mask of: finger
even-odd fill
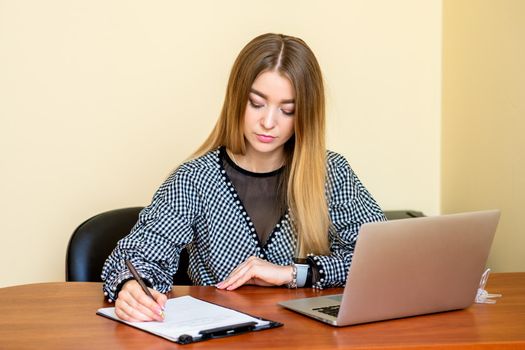
[[[149,296],[145,294],[141,289],[133,295],[133,297],[136,303],[131,305],[142,313],[147,315],[153,319],[158,321],[162,321],[164,314],[161,306],[154,300]]]
[[[128,316],[128,318],[133,319],[136,321],[150,321],[154,320],[154,314],[149,310],[143,306],[136,300],[132,297],[130,293],[125,292],[121,292],[116,302],[116,307]]]
[[[131,317],[125,313],[122,309],[120,305],[121,305],[119,301],[117,300],[115,303],[115,313],[121,320],[130,321],[131,321]]]
[[[165,294],[161,293],[154,289],[148,288],[155,300],[153,300],[150,298],[144,299],[144,305],[151,309],[158,314],[164,309],[165,304],[167,300],[167,296]],[[143,298],[143,296],[147,296],[142,289],[138,283],[134,279],[125,284],[123,290],[128,292],[136,299]]]
[[[246,266],[234,276],[225,284],[224,289],[229,290],[233,290],[247,283],[254,277],[255,277],[255,273],[256,267],[252,266]]]
[[[235,268],[224,281],[220,282],[215,286],[219,289],[227,289],[234,284],[236,284],[234,289],[242,285],[247,283],[251,278],[255,276],[254,274],[249,272],[252,268],[255,272],[256,267],[262,263],[264,264],[265,262],[259,258],[255,256],[250,256],[242,263]],[[236,283],[240,281],[240,284]],[[247,274],[249,275],[247,278]]]
[[[116,300],[121,300],[126,303],[130,307],[136,310],[141,314],[147,316],[149,320],[163,321],[163,313],[160,307],[156,302],[146,295],[137,283],[137,289],[132,285],[127,288],[123,288],[119,294],[119,298]],[[131,317],[138,318],[126,310],[125,310]]]
[[[238,265],[235,269],[231,271],[228,277],[229,279],[231,276],[235,276],[243,272],[241,271],[245,270],[249,262],[250,261],[246,261]]]
[[[226,289],[230,291],[233,290],[234,290],[243,285],[248,283],[252,278],[253,277],[251,273],[249,273],[239,277],[239,278],[231,283]]]
[[[135,320],[130,316],[123,311],[122,309],[115,307],[115,313],[119,319],[130,322],[137,322],[137,320]]]
[[[126,312],[121,309],[119,309],[115,308],[115,312],[117,316],[121,319],[125,321],[132,322],[141,322],[138,320],[133,318],[126,313]]]
[[[237,274],[239,270],[239,266],[238,266],[222,281],[216,284],[216,287],[219,289],[225,289],[226,287],[230,285],[231,281]]]
[[[161,308],[163,310],[165,309],[165,305],[167,301],[167,297],[166,295],[155,290],[151,290],[152,294],[154,297],[157,303]]]
[[[124,320],[132,322],[141,322],[152,321],[152,319],[138,310],[127,302],[123,300],[117,301],[115,310],[117,315]]]
[[[140,321],[150,321],[154,318],[148,317],[141,312],[135,313],[134,311],[137,307],[138,303],[133,296],[134,290],[141,289],[139,285],[135,280],[130,280],[125,283],[122,288],[115,303],[115,311],[117,315],[124,320],[129,321],[135,322]]]
[[[257,257],[253,256],[250,256],[242,263],[237,266],[230,274],[230,276],[233,275],[235,275],[260,262],[262,260]]]
[[[245,266],[243,266],[236,269],[222,282],[218,285],[219,290],[220,289],[228,289],[232,284],[236,283],[239,279],[243,279],[246,275],[250,269],[250,267],[244,264],[241,264]],[[248,279],[251,278],[250,276]]]

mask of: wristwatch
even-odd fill
[[[304,287],[308,284],[310,284],[308,278],[311,275],[310,270],[310,266],[307,264],[306,259],[302,259],[296,258],[294,260],[294,264],[296,267],[296,281],[297,287]]]

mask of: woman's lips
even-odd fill
[[[274,137],[269,135],[257,134],[256,135],[257,139],[261,142],[265,143],[269,143],[273,141],[276,138]]]

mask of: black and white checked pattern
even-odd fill
[[[252,223],[225,172],[220,157],[221,149],[216,149],[199,158],[184,163],[166,180],[153,197],[152,203],[141,211],[138,221],[129,235],[118,242],[117,246],[105,262],[102,273],[104,294],[111,300],[115,299],[118,286],[131,276],[123,261],[130,259],[141,275],[157,290],[164,293],[171,289],[173,276],[177,270],[179,255],[182,248],[187,246],[190,257],[188,273],[195,285],[213,285],[225,279],[234,268],[251,256],[257,256],[279,265],[289,265],[293,260],[297,238],[293,232],[289,214],[285,214],[273,230],[264,246],[260,243]],[[333,232],[329,232],[331,255],[314,257],[319,269],[321,287],[343,286],[353,254],[359,228],[365,222],[385,220],[382,211],[352,170],[344,157],[336,153],[327,151],[327,195]]]

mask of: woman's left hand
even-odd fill
[[[261,286],[279,286],[291,282],[292,278],[292,266],[282,266],[273,264],[267,261],[254,256],[251,256],[244,262],[235,268],[225,280],[215,285],[219,289],[233,290],[245,284],[253,284]]]

